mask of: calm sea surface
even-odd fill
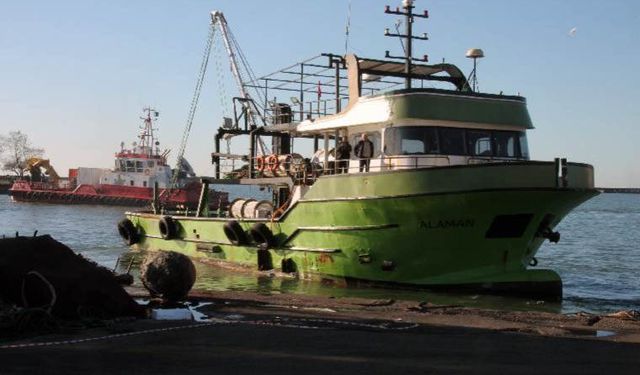
[[[587,202],[572,212],[557,228],[562,236],[558,244],[545,243],[538,254],[539,267],[553,269],[561,274],[564,284],[564,300],[559,304],[525,299],[469,294],[456,294],[452,295],[422,291],[395,290],[375,288],[325,286],[318,282],[240,273],[197,263],[198,277],[196,288],[208,290],[250,290],[266,294],[287,293],[303,293],[338,297],[349,296],[404,299],[468,306],[513,309],[529,309],[568,312],[583,311],[604,312],[622,309],[640,309],[640,195],[626,194],[602,194]],[[109,268],[113,268],[119,256],[123,256],[121,267],[132,258],[117,233],[116,226],[126,208],[118,207],[77,205],[73,206],[12,202],[8,196],[0,194],[0,235],[15,236],[16,230],[22,235],[32,235],[36,229],[39,234],[49,234],[85,256]]]

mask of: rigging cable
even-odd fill
[[[213,59],[215,64],[215,68],[217,81],[218,95],[223,117],[230,117],[231,106],[228,99],[229,95],[227,93],[225,80],[221,62],[224,53],[222,43],[219,43],[216,38],[213,43],[214,53]]]
[[[246,74],[249,78],[249,82],[257,82],[257,78],[241,48],[234,35],[232,31],[229,28],[228,31],[229,37],[234,47]],[[263,92],[255,87],[257,85],[250,85],[253,87],[250,87],[254,93],[254,97],[261,99],[257,101],[255,99],[253,102],[256,107],[262,109],[263,113],[258,112],[257,114],[265,125],[265,119],[263,114],[266,108],[262,108],[261,103],[266,99]],[[249,86],[243,78],[242,82],[245,89]]]
[[[401,26],[403,22],[401,19],[397,19],[394,26],[396,26],[395,27],[397,34],[401,34],[400,30],[400,26]],[[406,53],[406,50],[403,39],[400,37],[397,38],[399,39],[403,52]]]
[[[194,116],[197,109],[198,103],[207,68],[215,33],[215,25],[211,23],[208,35],[199,72],[187,119],[180,146],[177,156],[176,167],[172,176],[170,187],[170,189],[176,188],[179,173],[181,168],[182,162]],[[169,197],[168,193],[164,197]]]
[[[258,80],[249,63],[234,35],[230,28],[227,28],[227,33],[232,45],[235,50],[236,54],[239,58],[244,71],[252,83]],[[258,91],[254,84],[251,88],[257,98],[261,98],[259,102],[256,102],[253,98],[249,97],[255,109],[249,108],[249,113],[252,117],[257,114],[263,125],[266,125],[266,120],[264,114],[266,110],[260,103],[264,100],[268,100],[259,89]],[[263,155],[266,155],[271,153],[265,143],[260,136],[257,136],[259,152]],[[247,84],[243,78],[239,70],[240,77],[243,87],[248,95]]]

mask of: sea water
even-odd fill
[[[640,309],[640,195],[628,194],[602,194],[585,203],[570,213],[556,229],[561,232],[561,241],[556,244],[545,242],[537,255],[539,268],[553,269],[561,275],[564,285],[564,299],[558,304],[543,301],[475,294],[457,294],[435,293],[422,290],[407,290],[327,285],[314,281],[233,271],[223,268],[196,263],[198,274],[195,288],[212,291],[228,290],[241,291],[252,291],[265,294],[300,293],[338,297],[362,297],[384,299],[404,299],[442,304],[508,309],[526,309],[565,312],[587,311],[592,312],[605,312],[623,309]],[[114,268],[119,257],[123,258],[120,269],[126,266],[133,257],[118,235],[116,225],[127,209],[123,207],[80,205],[56,205],[41,203],[15,203],[7,195],[0,195],[0,235],[13,236],[18,232],[22,235],[49,234],[75,251],[109,268]],[[237,196],[238,192],[230,191],[230,198]],[[266,192],[254,191],[259,195]]]

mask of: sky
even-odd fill
[[[42,147],[62,176],[73,167],[110,167],[122,140],[129,144],[135,140],[142,108],[149,105],[160,111],[158,136],[162,147],[178,151],[207,37],[211,10],[221,10],[258,77],[324,52],[345,53],[345,28],[351,4],[349,52],[372,58],[383,58],[385,49],[399,55],[399,41],[383,37],[384,28],[392,28],[397,16],[384,15],[384,5],[399,6],[401,1],[357,0],[289,1],[113,0],[1,1],[0,7],[0,135],[16,129],[27,134],[35,146]],[[640,1],[542,0],[416,0],[416,10],[429,9],[430,19],[415,24],[416,33],[428,32],[430,40],[415,43],[415,55],[428,54],[432,63],[445,59],[468,73],[473,65],[463,55],[468,48],[483,48],[486,57],[479,62],[478,77],[481,92],[519,94],[527,98],[529,111],[536,128],[528,133],[532,160],[548,160],[558,157],[594,165],[597,187],[640,187],[640,75]],[[236,95],[225,57],[214,54],[227,78],[220,79],[210,65],[185,155],[200,175],[213,175],[210,159],[214,135],[225,111],[221,108],[222,96]]]

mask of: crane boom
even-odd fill
[[[249,123],[253,127],[257,126],[256,115],[264,122],[263,116],[255,106],[255,103],[248,91],[240,70],[235,51],[237,50],[243,67],[249,76],[253,74],[237,44],[230,33],[226,20],[222,12],[214,10],[211,14],[211,22],[203,56],[191,104],[176,161],[176,167],[171,180],[170,188],[176,188],[180,168],[184,155],[194,116],[198,106],[201,91],[207,69],[208,64],[214,39],[216,26],[219,28],[230,62],[232,72],[237,85],[244,100],[242,104]]]
[[[33,174],[35,169],[43,168],[46,174],[50,177],[53,184],[57,184],[60,178],[56,171],[50,163],[49,159],[45,159],[34,157],[32,157],[25,162],[25,170],[29,171]]]
[[[248,116],[249,123],[253,126],[257,125],[255,118],[256,114],[254,110],[251,106],[253,100],[247,89],[246,85],[240,71],[234,48],[232,45],[228,25],[223,13],[219,11],[211,11],[211,21],[213,26],[218,25],[223,41],[226,50],[229,58],[232,72],[241,94],[242,99],[243,98],[247,100],[242,103]]]
[[[250,96],[246,89],[238,67],[236,56],[231,45],[229,38],[228,25],[223,13],[219,11],[211,12],[212,25],[218,25],[220,29],[222,38],[228,55],[230,60],[231,68],[233,74],[237,84],[241,92],[242,98],[250,98]]]

